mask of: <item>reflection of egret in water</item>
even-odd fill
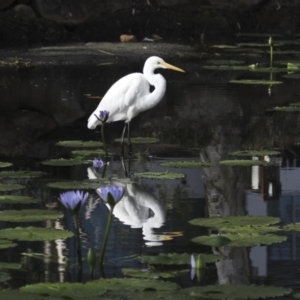
[[[124,195],[121,201],[116,204],[113,213],[121,222],[133,228],[142,228],[143,235],[147,246],[157,246],[162,245],[162,241],[171,239],[179,234],[174,234],[166,233],[156,234],[153,229],[157,229],[162,227],[166,220],[164,207],[154,195],[148,192],[136,183],[130,183],[126,184],[115,181],[113,185],[122,185],[125,189]],[[88,170],[89,179],[94,179],[98,178],[97,173],[91,166]],[[109,204],[105,205],[110,209]]]

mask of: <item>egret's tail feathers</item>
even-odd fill
[[[86,126],[90,129],[95,129],[98,125],[102,125],[102,123],[94,114],[94,113],[89,117],[88,121],[88,125]]]

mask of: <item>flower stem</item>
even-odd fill
[[[113,208],[111,208],[110,211],[106,227],[105,236],[104,234],[104,239],[101,250],[99,258],[99,264],[100,270],[103,264],[104,257],[107,244],[110,230],[111,225],[113,217]]]
[[[79,270],[81,273],[82,269],[82,258],[81,245],[79,233],[79,222],[78,213],[73,213],[73,217],[75,229],[76,246],[77,248],[77,257]]]
[[[106,160],[108,156],[107,145],[106,140],[105,142],[104,129],[105,123],[103,123],[101,127],[101,134],[103,143],[105,148],[105,152],[106,158]]]

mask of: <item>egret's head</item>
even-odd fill
[[[150,70],[153,72],[154,70],[158,68],[169,69],[176,71],[182,72],[186,72],[185,71],[179,68],[174,66],[167,63],[161,58],[156,56],[152,56],[146,60],[144,67],[144,73]]]

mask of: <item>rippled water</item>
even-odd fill
[[[167,169],[185,174],[185,179],[173,180],[139,179],[137,186],[130,184],[126,185],[129,195],[115,215],[106,254],[104,271],[107,277],[123,277],[121,269],[125,267],[146,267],[134,258],[138,255],[176,252],[180,253],[211,252],[211,247],[201,246],[191,242],[191,238],[208,233],[205,228],[190,225],[188,221],[195,218],[204,217],[238,215],[258,215],[279,216],[283,224],[300,221],[299,143],[300,139],[299,113],[273,112],[270,108],[298,102],[300,87],[294,81],[273,87],[270,95],[267,86],[245,86],[230,84],[200,84],[185,82],[180,76],[164,72],[164,76],[168,79],[167,93],[163,101],[155,108],[138,116],[132,123],[132,136],[156,136],[160,141],[160,145],[134,146],[134,155],[130,162],[130,173],[167,170],[159,164],[173,159],[180,160],[198,160],[215,163],[221,160],[233,158],[230,154],[235,151],[245,149],[279,149],[281,154],[271,159],[276,165],[269,167],[229,167],[221,166],[197,169]],[[46,142],[54,139],[69,140],[74,138],[100,140],[100,130],[90,131],[86,128],[87,117],[100,100],[89,98],[87,94],[101,96],[115,79],[133,70],[109,67],[109,76],[104,76],[98,68],[75,67],[30,70],[26,75],[16,71],[7,82],[2,82],[1,90],[12,96],[15,109],[32,109],[51,116],[59,125],[54,134],[47,134],[39,138],[39,149],[32,145],[28,153],[30,159],[12,159],[13,169],[42,170],[50,174],[42,178],[26,180],[4,180],[25,184],[27,188],[11,194],[31,195],[40,200],[40,204],[27,206],[1,205],[1,210],[14,208],[45,207],[65,212],[65,217],[59,221],[38,223],[41,226],[73,230],[72,217],[57,201],[61,190],[48,188],[46,184],[52,181],[69,179],[78,180],[88,179],[88,165],[69,167],[50,167],[42,165],[40,161],[48,157],[39,157],[37,149],[52,156],[67,155],[69,150],[62,150]],[[223,252],[228,258],[215,265],[211,264],[204,280],[204,284],[226,283],[239,284],[261,283],[293,287],[297,291],[299,273],[298,264],[300,252],[299,233],[290,233],[285,243],[247,248],[224,247]],[[15,288],[26,284],[39,282],[77,281],[75,238],[46,242],[20,242],[16,248],[0,250],[1,261],[22,263],[22,271],[10,271],[11,279],[2,285]],[[99,253],[108,215],[107,207],[100,203],[94,190],[89,190],[90,196],[87,205],[80,211],[81,233],[84,258],[91,246]],[[119,146],[111,145],[117,155],[112,157],[106,175],[124,178],[124,173],[118,156]],[[120,136],[123,124],[108,125],[107,132],[109,141]],[[53,260],[46,258],[39,260],[22,256],[22,252],[36,252],[54,256]],[[195,284],[188,273],[176,281],[184,286],[191,286]],[[1,229],[17,226],[21,224],[0,222]],[[83,281],[88,280],[88,266],[84,264]],[[23,82],[18,90],[13,88],[19,82]],[[208,71],[203,76],[211,76]]]

